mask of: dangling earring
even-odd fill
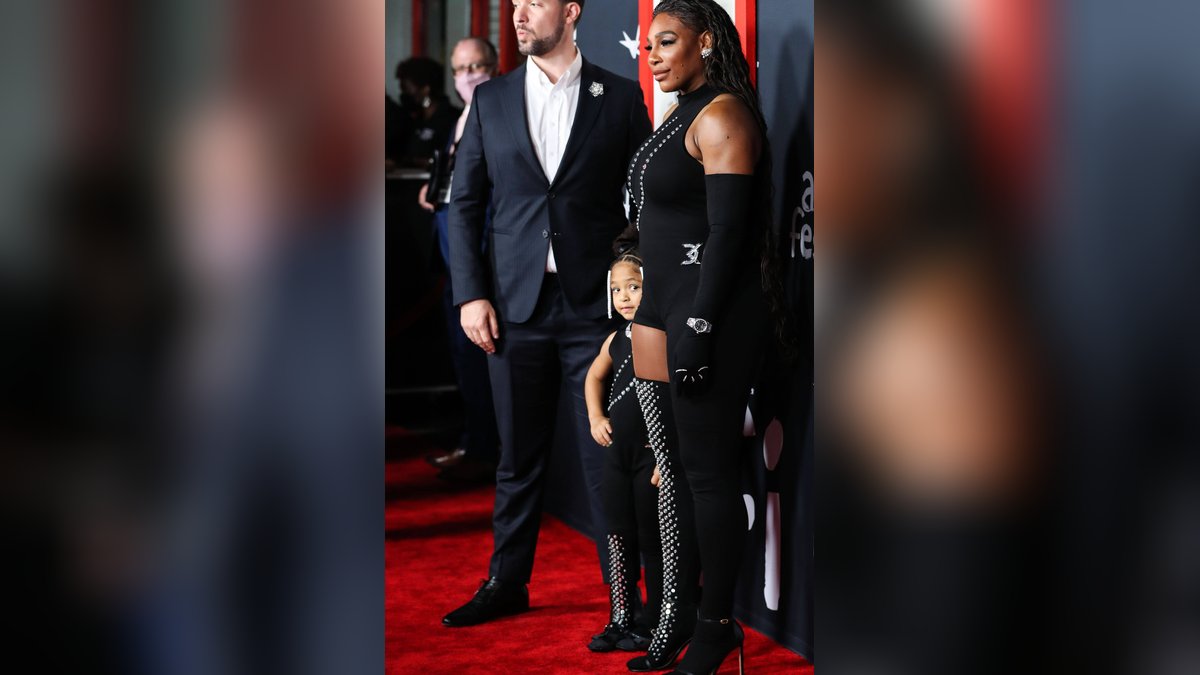
[[[700,54],[702,59],[706,59],[710,57],[712,53],[712,48],[706,47],[701,50]]]

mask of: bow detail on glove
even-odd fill
[[[687,396],[703,394],[711,384],[712,379],[710,366],[712,338],[711,333],[696,333],[688,329],[681,337],[675,348],[675,368],[672,378],[677,394]]]

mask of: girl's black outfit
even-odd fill
[[[632,202],[636,207],[645,289],[634,322],[666,331],[669,371],[675,379],[680,371],[704,366],[704,390],[661,386],[662,398],[670,397],[684,475],[688,488],[680,498],[694,506],[694,522],[679,523],[682,538],[692,538],[698,546],[704,585],[700,605],[700,618],[730,618],[747,521],[739,480],[744,418],[751,384],[766,343],[768,314],[760,277],[760,246],[767,221],[759,216],[769,179],[763,161],[755,175],[705,175],[704,166],[686,151],[685,136],[695,117],[720,93],[706,85],[679,97],[679,105],[634,156],[628,174]],[[700,334],[687,325],[689,318],[700,318],[712,324],[711,334]],[[644,409],[648,418],[655,409]]]
[[[594,637],[592,650],[605,651],[617,646],[617,641],[634,628],[634,611],[640,566],[639,553],[645,558],[647,595],[646,616],[652,622],[657,622],[661,604],[662,578],[662,555],[658,524],[656,519],[657,489],[650,483],[655,463],[652,452],[649,448],[645,421],[638,403],[633,371],[629,324],[615,332],[608,349],[613,365],[607,409],[613,430],[613,443],[606,453],[602,486],[609,551],[610,591],[610,621],[603,634]],[[649,626],[642,625],[638,633],[648,635]]]

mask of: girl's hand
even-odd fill
[[[658,465],[656,464],[653,471],[652,476],[650,481],[653,486],[657,488],[659,485],[661,480],[661,476]]]
[[[612,428],[609,418],[605,417],[596,417],[591,420],[591,433],[594,440],[602,446],[607,447],[612,445]]]

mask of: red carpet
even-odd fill
[[[543,521],[530,595],[531,612],[475,627],[451,629],[441,626],[441,616],[470,599],[486,573],[491,546],[490,519],[493,489],[484,487],[458,486],[436,479],[436,470],[423,461],[422,455],[433,450],[405,437],[403,444],[410,447],[387,466],[386,546],[386,657],[388,673],[570,673],[625,674],[629,653],[594,654],[586,649],[587,641],[607,620],[607,589],[600,583],[593,543],[549,515]],[[812,665],[747,627],[746,650],[747,673],[813,673]],[[737,673],[737,656],[727,659],[720,673]]]

